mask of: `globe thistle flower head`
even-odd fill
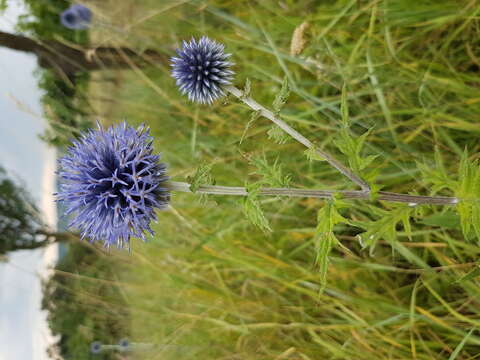
[[[101,342],[95,341],[90,344],[90,350],[92,354],[98,354],[102,352],[103,346]]]
[[[118,345],[120,349],[120,351],[126,351],[130,350],[130,341],[128,339],[124,338],[119,341]]]
[[[182,94],[187,95],[190,100],[196,102],[204,104],[210,104],[225,94],[223,87],[230,84],[234,74],[230,69],[233,64],[227,60],[232,55],[224,53],[224,46],[206,37],[202,37],[198,41],[193,38],[188,42],[184,41],[182,49],[177,49],[177,57],[171,57],[172,75],[176,80],[176,83]]]
[[[153,233],[150,227],[150,222],[156,219],[155,210],[167,207],[169,200],[169,190],[164,186],[168,178],[166,174],[166,165],[159,162],[161,156],[153,154],[152,139],[149,135],[149,129],[142,126],[136,129],[125,123],[105,130],[98,126],[98,130],[90,130],[72,145],[65,156],[59,160],[60,169],[59,174],[61,181],[59,192],[56,194],[57,200],[65,203],[67,208],[66,214],[73,214],[73,219],[68,226],[78,228],[83,238],[87,237],[92,241],[103,241],[107,247],[114,245],[121,248],[127,247],[132,236],[145,239],[145,232]]]
[[[67,27],[68,29],[77,30],[82,30],[87,29],[90,25],[92,18],[92,13],[90,9],[83,5],[79,4],[72,4],[69,8],[62,12],[60,16],[60,20],[63,26]]]

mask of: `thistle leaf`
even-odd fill
[[[190,184],[190,189],[194,194],[201,185],[211,185],[215,184],[215,180],[211,174],[211,171],[213,164],[205,164],[200,165],[196,170],[195,174],[192,176],[187,178]]]
[[[275,125],[272,125],[268,131],[268,137],[280,145],[285,143],[290,140],[290,136],[283,131],[282,129]]]
[[[268,220],[265,216],[261,208],[260,203],[258,200],[258,192],[259,186],[253,186],[249,185],[251,186],[247,186],[249,193],[243,200],[243,210],[245,215],[250,222],[254,225],[261,229],[263,232],[268,233],[272,231]]]
[[[276,96],[273,103],[273,109],[276,114],[278,114],[287,101],[290,94],[290,88],[289,86],[287,77],[285,77],[282,83],[282,86],[280,91]]]
[[[327,276],[329,261],[329,255],[334,246],[339,243],[339,242],[334,233],[334,226],[340,223],[348,223],[348,220],[339,214],[335,202],[328,202],[323,208],[319,210],[317,217],[317,225],[314,236],[314,240],[316,251],[316,263],[318,267],[320,276],[320,294],[324,291],[327,281]],[[342,203],[339,200],[337,206]]]

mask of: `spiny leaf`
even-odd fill
[[[387,212],[376,208],[371,207],[379,212],[380,218],[377,220],[369,222],[363,222],[357,221],[353,224],[367,230],[358,236],[359,241],[364,248],[370,247],[370,253],[372,253],[379,239],[384,239],[392,244],[397,239],[397,232],[396,227],[399,222],[402,222],[405,231],[410,238],[411,236],[411,228],[409,219],[414,209],[414,208],[407,206],[400,206]]]
[[[247,77],[243,91],[243,93],[242,97],[245,98],[249,97],[251,93],[251,81]]]
[[[273,103],[273,108],[274,112],[278,114],[287,101],[290,94],[290,88],[289,86],[287,77],[285,77],[282,83],[282,86],[280,91],[276,96]]]
[[[201,185],[211,185],[215,184],[215,181],[211,174],[211,171],[213,164],[201,164],[196,170],[195,174],[192,176],[187,178],[190,184],[190,189],[194,194]]]
[[[316,249],[316,263],[319,269],[320,277],[320,293],[325,289],[326,284],[329,260],[329,255],[334,245],[339,243],[333,231],[336,224],[343,223],[348,223],[347,219],[340,215],[336,207],[335,202],[330,201],[321,209],[319,211],[317,217],[317,225],[314,236],[314,241]],[[342,204],[339,200],[336,204]]]
[[[321,156],[317,152],[315,147],[311,147],[304,151],[304,153],[308,159],[308,160],[313,161],[313,160],[320,161],[325,161],[325,159]]]
[[[435,162],[434,166],[430,166],[426,164],[418,163],[417,162],[417,166],[420,170],[422,174],[423,179],[427,184],[431,184],[430,190],[433,194],[438,192],[446,188],[452,189],[456,187],[456,183],[450,176],[447,172],[444,165],[443,159],[438,147],[436,145],[434,155]]]
[[[251,223],[259,228],[266,233],[271,232],[272,230],[269,224],[268,220],[265,216],[261,208],[260,204],[258,200],[258,189],[261,187],[254,185],[255,186],[249,185],[251,186],[247,186],[248,194],[243,201],[243,211],[247,218]]]
[[[261,110],[259,110],[252,112],[252,113],[249,121],[245,127],[244,131],[241,137],[239,144],[241,144],[243,141],[246,134],[249,129],[253,124],[261,115]]]
[[[478,160],[473,162],[469,161],[467,151],[465,151],[462,156],[459,169],[459,178],[456,185],[455,194],[460,200],[457,206],[457,210],[460,216],[460,219],[462,231],[465,237],[468,238],[474,233],[479,240],[480,238],[480,165]]]
[[[261,156],[253,157],[250,160],[250,164],[256,167],[255,173],[252,173],[262,177],[262,179],[256,184],[260,186],[283,187],[288,187],[290,180],[290,176],[286,175],[284,177],[283,172],[282,165],[278,163],[278,157],[273,164],[269,164],[265,154]]]
[[[290,139],[289,135],[285,133],[282,129],[275,125],[272,125],[268,131],[268,137],[278,144],[283,144],[290,140]]]
[[[359,173],[372,163],[376,159],[378,155],[371,155],[364,158],[361,154],[365,141],[372,129],[369,130],[360,136],[354,138],[351,134],[348,128],[344,127],[339,133],[339,137],[334,141],[335,144],[344,155],[346,155],[348,161],[351,168],[355,173]]]

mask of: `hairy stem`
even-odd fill
[[[298,197],[305,197],[331,199],[336,195],[340,195],[346,199],[351,199],[370,200],[370,193],[363,191],[327,190],[315,190],[301,189],[279,188],[261,188],[258,195],[273,196]],[[381,191],[377,193],[376,199],[392,202],[409,204],[413,206],[421,204],[438,205],[453,205],[458,203],[459,199],[455,197],[431,196],[426,196],[402,194]],[[244,187],[234,187],[210,185],[201,185],[194,193],[219,195],[248,196],[248,190]],[[192,193],[189,183],[170,181],[167,186],[172,191],[187,192]]]
[[[345,176],[358,185],[359,185],[364,192],[369,192],[371,187],[362,179],[345,166],[330,154],[325,151],[318,148],[309,140],[282,120],[271,111],[262,106],[249,96],[245,96],[244,92],[234,86],[230,85],[225,87],[224,89],[236,97],[252,109],[256,111],[260,111],[260,114],[274,123],[284,131],[306,147],[310,149],[314,149],[316,153]]]

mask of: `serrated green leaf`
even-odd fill
[[[358,226],[366,230],[366,231],[358,236],[361,243],[364,248],[369,248],[372,255],[378,240],[383,239],[391,243],[395,242],[397,237],[396,225],[400,222],[404,225],[405,232],[411,236],[411,227],[409,221],[409,219],[414,209],[407,206],[401,206],[389,211],[385,211],[371,206],[372,212],[376,212],[375,215],[379,216],[379,219],[371,222],[354,222],[354,225]]]
[[[253,173],[262,177],[261,180],[255,183],[258,187],[264,186],[277,187],[288,187],[291,179],[289,175],[283,175],[283,170],[282,165],[278,163],[278,158],[274,161],[273,165],[269,163],[264,153],[262,156],[258,156],[250,158],[250,164],[256,168],[255,172]]]
[[[273,109],[275,113],[279,113],[287,101],[290,94],[290,89],[287,76],[286,78],[285,76],[284,79],[282,83],[282,86],[280,91],[276,96],[273,103]]]
[[[246,125],[243,133],[239,142],[241,145],[247,132],[252,125],[261,115],[261,110],[257,110],[257,111],[252,112],[249,122]]]
[[[215,183],[214,179],[211,174],[211,171],[213,164],[201,164],[196,170],[195,174],[187,179],[190,184],[190,189],[194,194],[201,185],[211,185]]]
[[[321,161],[325,161],[325,159],[321,156],[317,152],[315,147],[311,147],[313,148],[308,148],[308,149],[304,151],[304,153],[308,159],[308,160],[313,161],[311,160]]]
[[[366,132],[360,136],[355,138],[352,136],[348,128],[344,127],[339,133],[339,137],[334,140],[334,143],[341,152],[346,156],[349,163],[350,167],[355,173],[359,173],[373,162],[378,155],[372,155],[362,158],[361,153],[366,139],[370,133],[371,129]]]
[[[457,205],[457,210],[460,216],[460,220],[462,231],[465,237],[468,238],[473,234],[480,240],[480,173],[480,165],[478,161],[469,161],[467,151],[465,150],[461,158],[459,169],[459,177],[456,185],[455,192],[456,197],[460,199],[459,203]]]
[[[251,92],[251,83],[249,79],[250,78],[247,78],[245,84],[243,91],[243,97],[245,98],[250,96]]]
[[[251,223],[259,228],[266,233],[268,233],[272,231],[268,220],[265,216],[262,210],[259,202],[257,197],[258,195],[258,191],[250,188],[249,193],[243,200],[243,211],[247,218]]]
[[[272,125],[268,131],[268,137],[280,145],[285,143],[290,140],[290,136],[283,131],[282,129],[275,125]]]
[[[320,281],[320,293],[325,289],[326,284],[329,260],[329,255],[334,245],[338,243],[338,241],[333,231],[336,224],[343,223],[348,223],[348,220],[339,214],[334,202],[327,202],[323,208],[319,210],[317,217],[317,225],[314,236],[314,241],[317,253],[316,258],[316,263],[319,269]]]

